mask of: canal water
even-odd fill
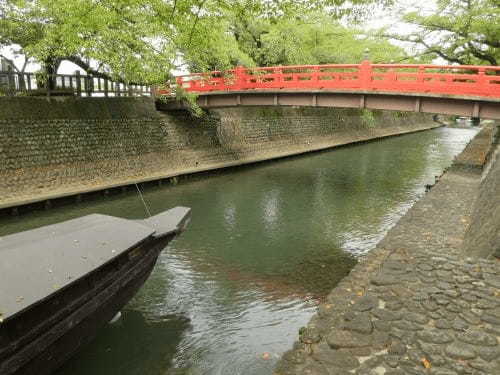
[[[179,205],[191,207],[193,216],[187,231],[163,252],[152,275],[136,297],[125,307],[121,321],[103,329],[98,338],[58,371],[57,375],[115,375],[222,374],[269,375],[281,354],[292,346],[300,327],[305,325],[314,313],[316,305],[356,263],[358,259],[375,246],[388,230],[424,192],[426,184],[431,184],[476,133],[473,129],[441,128],[434,130],[407,135],[237,169],[183,181],[179,184],[147,189],[145,198],[154,213]],[[96,212],[130,218],[144,218],[145,212],[137,194],[131,193],[1,221],[0,235],[11,233]]]

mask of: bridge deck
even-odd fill
[[[372,64],[368,61],[364,61],[360,64],[288,66],[253,68],[238,67],[232,70],[193,74],[177,77],[177,86],[187,91],[199,94],[198,104],[204,107],[210,107],[244,105],[289,105],[366,108],[452,114],[464,116],[500,119],[500,67],[490,66],[450,66],[399,64]]]
[[[500,98],[473,97],[461,95],[381,92],[348,90],[267,90],[251,90],[216,92],[218,91],[198,93],[197,102],[201,108],[213,108],[243,106],[301,106],[375,109],[431,113],[495,119],[500,119]],[[174,101],[170,101],[164,108],[169,109],[175,109],[182,108],[185,104]]]

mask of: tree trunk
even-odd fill
[[[61,63],[61,59],[50,57],[44,61],[43,66],[45,73],[47,77],[44,87],[49,89],[50,90],[54,90],[56,87],[56,75],[59,67]]]
[[[26,84],[24,71],[20,71],[22,72],[18,72],[18,78],[19,90],[22,91],[26,91]]]

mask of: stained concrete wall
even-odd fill
[[[500,259],[500,141],[500,124],[496,129],[494,137],[492,150],[496,150],[491,155],[491,160],[489,165],[484,172],[484,178],[481,183],[478,196],[475,202],[470,224],[465,236],[463,249],[465,254],[469,256],[487,257],[494,256]]]
[[[311,151],[349,143],[420,130],[436,126],[427,115],[390,112],[367,112],[351,109],[302,108],[237,108],[214,110],[202,118],[193,118],[186,112],[161,113],[157,111],[151,99],[124,98],[0,98],[0,208],[9,207],[74,194],[167,177],[248,163]]]
[[[492,124],[483,126],[479,133],[469,142],[463,151],[455,159],[453,163],[452,168],[457,171],[460,170],[466,172],[473,172],[482,173],[487,164],[487,162],[491,157],[496,141],[496,126]]]

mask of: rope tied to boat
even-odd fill
[[[137,182],[133,182],[138,192],[141,201],[149,218],[153,217],[152,216],[148,205],[144,198],[144,197]],[[126,161],[128,169],[132,172],[132,168],[130,163],[125,153],[122,142],[119,142],[119,145],[122,150],[123,158]]]
[[[144,206],[146,212],[149,218],[153,217],[152,216],[148,206],[138,185],[138,184],[136,181],[135,185],[137,189],[139,196]]]

